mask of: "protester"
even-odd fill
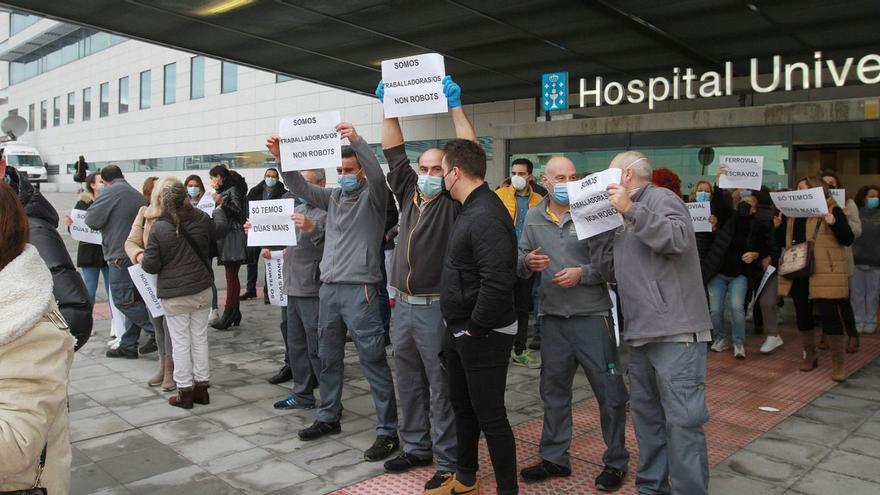
[[[281,198],[288,191],[283,183],[279,182],[279,173],[277,169],[273,167],[266,170],[262,181],[248,191],[246,198],[248,203],[254,201],[276,200]],[[261,248],[257,247],[247,247],[247,275],[246,288],[245,292],[241,294],[240,299],[245,300],[253,299],[257,297],[256,287],[258,275],[258,266]],[[265,292],[265,284],[264,286],[264,303],[268,304],[268,296]]]
[[[146,273],[157,274],[157,296],[161,299],[170,336],[173,341],[173,373],[178,395],[169,398],[169,405],[191,410],[193,403],[209,405],[209,365],[207,331],[211,294],[210,288],[213,274],[207,253],[211,243],[220,240],[228,226],[223,208],[214,210],[212,219],[189,204],[185,187],[177,179],[169,178],[157,184],[156,202],[151,204],[151,209],[158,203],[160,215],[150,229],[146,249],[137,255]]]
[[[542,364],[540,388],[544,406],[543,428],[540,445],[540,462],[520,472],[526,481],[543,481],[551,477],[570,476],[572,471],[568,452],[572,437],[572,384],[578,366],[582,367],[598,402],[601,428],[606,447],[603,457],[604,468],[595,481],[595,486],[601,491],[615,491],[621,487],[628,468],[629,455],[625,446],[625,433],[627,392],[624,384],[610,310],[612,306],[605,280],[591,267],[588,240],[578,240],[570,213],[567,183],[578,180],[575,164],[565,157],[554,157],[546,164],[541,181],[550,194],[537,205],[528,211],[525,228],[518,245],[519,257],[517,272],[520,278],[529,278],[534,273],[544,273],[541,284]]]
[[[629,368],[631,411],[640,453],[635,483],[639,493],[707,494],[709,477],[706,438],[702,425],[708,420],[705,397],[706,354],[712,326],[701,278],[699,259],[691,218],[686,206],[672,191],[651,185],[652,168],[646,156],[636,150],[617,154],[609,167],[623,170],[621,183],[608,185],[610,204],[623,215],[624,227],[590,238],[591,265],[609,282],[616,281],[623,311],[624,337],[631,346]]]
[[[108,277],[109,269],[104,257],[101,245],[82,242],[78,242],[76,264],[80,269],[89,297],[90,302],[94,305],[100,276],[103,274],[105,290],[110,295],[109,281]],[[74,209],[86,211],[96,199],[97,192],[96,187],[100,177],[98,173],[91,173],[83,180],[84,191],[80,193]],[[69,230],[73,220],[68,214],[63,221]]]
[[[533,165],[528,159],[516,159],[511,166],[510,186],[500,188],[495,191],[503,203],[513,221],[517,240],[521,237],[525,224],[527,211],[539,203],[544,198],[529,185],[534,181],[533,172]],[[511,358],[514,365],[532,368],[540,368],[540,362],[533,358],[527,350],[529,314],[531,310],[533,286],[537,277],[533,276],[526,279],[516,278],[514,297],[517,319],[517,333]]]
[[[674,172],[668,168],[659,168],[652,171],[652,183],[658,187],[663,187],[670,190],[680,197],[681,197],[681,181],[679,176]]]
[[[223,210],[228,223],[228,229],[223,237],[217,242],[218,258],[218,264],[224,266],[226,282],[226,300],[223,314],[217,322],[211,326],[216,329],[225,330],[240,324],[242,316],[239,307],[241,290],[239,276],[239,269],[242,263],[246,262],[246,241],[243,229],[243,225],[247,217],[247,204],[246,200],[247,188],[245,180],[236,172],[219,165],[212,168],[209,172],[212,187],[215,191],[214,198],[216,208]]]
[[[155,332],[146,306],[138,293],[130,276],[128,269],[132,264],[124,249],[124,245],[139,210],[144,205],[143,196],[127,182],[118,166],[110,165],[101,170],[102,180],[107,184],[86,212],[85,222],[91,229],[101,231],[104,257],[108,264],[111,293],[115,306],[126,316],[127,327],[120,339],[119,347],[106,352],[106,357],[136,359],[138,356],[138,341],[141,328],[149,334]]]
[[[0,148],[0,181],[9,185],[17,195],[18,199],[25,211],[28,221],[30,243],[36,248],[52,275],[54,297],[76,341],[76,349],[81,348],[90,338],[93,325],[92,306],[88,292],[82,278],[77,272],[64,243],[57,230],[59,219],[58,213],[40,192],[27,180],[27,175],[7,165],[3,148]]]
[[[801,178],[796,185],[799,190],[822,187],[828,204],[828,213],[821,218],[800,218],[790,219],[784,216],[778,230],[779,242],[787,248],[803,242],[812,242],[811,254],[815,262],[813,271],[809,277],[792,280],[783,277],[779,278],[779,296],[791,296],[795,307],[797,328],[800,332],[803,349],[803,358],[800,371],[811,371],[818,366],[814,336],[815,323],[812,308],[817,308],[821,317],[822,331],[831,347],[832,367],[831,378],[835,381],[844,381],[846,377],[844,365],[843,319],[839,311],[841,300],[848,300],[849,294],[846,253],[844,247],[852,244],[854,236],[845,214],[832,198],[826,184],[815,176]]]
[[[713,188],[712,184],[704,180],[700,180],[695,183],[689,194],[688,199],[689,202],[712,202],[713,196],[712,197]],[[701,267],[703,267],[707,256],[714,240],[714,231],[710,232],[695,232],[695,236]],[[717,217],[710,215],[710,222],[713,226],[713,230],[717,225]],[[708,281],[704,274],[703,280],[707,285]]]
[[[159,201],[163,183],[169,180],[160,181],[154,181],[150,189],[151,197],[147,205],[140,208],[134,220],[128,237],[125,242],[125,251],[132,264],[141,264],[144,256],[144,251],[153,226],[162,213]],[[175,386],[173,378],[174,363],[172,357],[172,341],[168,334],[167,322],[164,316],[150,317],[155,331],[155,338],[153,343],[158,350],[159,362],[159,369],[155,375],[148,379],[147,385],[151,387],[161,386],[163,391],[169,392],[174,390]]]
[[[852,249],[855,265],[855,270],[850,280],[851,294],[851,301],[854,311],[854,315],[858,331],[867,334],[874,333],[877,327],[877,310],[880,299],[880,235],[880,188],[875,185],[869,185],[861,188],[856,195],[854,201],[858,208],[862,231],[862,235],[853,242]]]
[[[293,194],[315,207],[327,211],[324,252],[320,267],[322,285],[319,291],[319,350],[322,368],[319,379],[321,399],[316,420],[311,426],[299,432],[300,440],[314,440],[323,436],[340,432],[341,402],[346,328],[350,330],[365,375],[369,383],[377,415],[377,439],[364,455],[366,461],[380,461],[398,449],[396,399],[391,371],[386,358],[384,332],[378,300],[378,284],[382,283],[380,264],[382,260],[380,248],[386,217],[388,187],[376,156],[350,123],[341,123],[335,128],[341,137],[348,140],[352,147],[342,150],[342,161],[337,169],[339,188],[324,188],[308,183],[298,171],[284,172],[283,178]],[[280,138],[272,135],[267,141],[267,146],[280,164]]]
[[[763,242],[767,256],[760,260],[760,270],[755,263],[750,264],[750,284],[754,291],[758,289],[766,271],[773,267],[773,272],[769,277],[761,290],[754,308],[754,322],[756,333],[765,333],[766,337],[760,348],[760,353],[768,354],[784,344],[778,330],[778,311],[780,299],[778,295],[778,274],[776,270],[781,252],[775,233],[775,222],[776,212],[768,189],[765,185],[755,195],[757,202],[756,211],[754,215],[757,228],[756,233],[759,242]]]
[[[397,294],[393,312],[394,325],[391,333],[398,393],[402,415],[400,433],[404,452],[384,464],[385,470],[394,473],[404,472],[416,467],[437,463],[436,473],[424,484],[425,494],[444,493],[450,489],[456,469],[456,436],[447,375],[442,366],[440,356],[446,336],[440,308],[442,261],[445,255],[446,243],[437,241],[448,239],[461,206],[443,193],[442,151],[433,147],[421,153],[417,161],[418,172],[413,170],[406,152],[404,138],[398,118],[385,117],[382,130],[382,147],[390,169],[387,180],[400,206],[398,245],[392,257],[390,276],[391,284]],[[443,84],[457,138],[476,142],[476,134],[461,106],[461,89],[448,75]],[[384,98],[384,88],[381,81],[376,92],[381,102]]]
[[[74,165],[74,170],[73,179],[75,183],[81,184],[81,189],[85,188],[84,184],[87,182],[87,176],[89,175],[88,164],[85,160],[84,156],[80,155],[77,161]]]
[[[192,207],[197,207],[206,192],[203,182],[200,176],[193,174],[186,178],[185,183]],[[211,310],[209,316],[209,325],[214,325],[218,320],[218,300],[216,284],[212,282],[212,297]],[[209,255],[212,260],[217,256],[217,245],[213,243],[209,249]]]
[[[29,244],[29,221],[15,191],[0,180],[0,288],[0,359],[0,475],[0,492],[37,493],[34,487],[45,488],[49,494],[68,494],[70,489],[71,450],[67,414],[69,371],[73,361],[73,338],[69,335],[67,325],[55,302],[52,274],[35,247]]]
[[[442,350],[449,381],[450,398],[454,412],[458,451],[455,476],[451,483],[431,493],[442,494],[478,492],[478,445],[481,432],[486,438],[499,493],[505,495],[518,493],[516,466],[516,447],[504,403],[507,374],[513,342],[517,334],[517,315],[514,310],[514,291],[517,256],[516,235],[510,214],[499,197],[490,190],[484,179],[486,171],[486,155],[481,146],[467,139],[453,139],[444,146],[442,164],[444,193],[463,205],[448,238],[441,279],[441,309],[448,333]]]

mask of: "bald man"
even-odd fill
[[[615,491],[621,486],[627,471],[629,455],[625,447],[625,431],[627,392],[623,381],[611,316],[612,305],[604,279],[590,264],[588,241],[578,239],[570,212],[566,183],[577,180],[576,168],[568,158],[556,157],[547,162],[541,182],[548,192],[547,196],[527,213],[523,233],[519,240],[518,277],[525,279],[542,272],[540,288],[542,335],[541,355],[543,364],[540,386],[545,409],[540,447],[541,462],[520,472],[525,481],[535,482],[571,474],[569,451],[572,434],[571,400],[573,379],[579,365],[583,368],[599,405],[600,421],[606,449],[602,459],[605,467],[595,481],[595,486],[601,491]]]
[[[708,419],[705,396],[706,354],[712,326],[702,280],[693,226],[686,205],[671,191],[651,185],[652,169],[647,157],[636,150],[617,154],[609,167],[622,169],[621,183],[608,185],[609,202],[623,215],[625,226],[590,239],[591,263],[609,283],[616,281],[623,311],[624,338],[631,346],[629,369],[632,416],[640,453],[635,486],[640,494],[707,494],[709,477],[706,442],[703,425]]]

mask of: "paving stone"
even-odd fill
[[[191,438],[208,434],[214,432],[218,432],[222,430],[220,426],[206,419],[197,417],[189,417],[179,420],[166,422],[141,428],[142,431],[166,445],[172,445],[187,441]]]
[[[176,490],[178,486],[183,486],[213,477],[199,466],[191,465],[186,466],[177,466],[155,475],[130,483],[125,485],[134,495],[150,495],[167,490]],[[186,493],[178,490],[176,493],[180,494]]]
[[[845,395],[865,400],[877,402],[875,408],[880,410],[880,388],[870,388],[854,384],[847,380],[846,382],[840,383],[830,391],[836,394]]]
[[[840,410],[867,417],[880,409],[880,403],[846,395],[827,392],[812,402],[812,405],[817,406]]]
[[[210,404],[204,405],[198,405],[190,412],[195,415],[203,415],[224,409],[227,409],[235,406],[242,405],[246,402],[239,398],[229,394],[221,390],[215,390],[212,385],[209,390],[210,396]]]
[[[247,440],[255,445],[261,445],[274,442],[294,436],[302,429],[306,426],[295,416],[284,416],[280,417],[275,417],[254,423],[231,429],[230,432],[238,436]]]
[[[334,492],[341,487],[333,483],[320,477],[317,477],[312,479],[286,487],[271,493],[270,495],[301,495],[324,494]]]
[[[875,438],[880,439],[880,420],[872,420],[867,421],[854,432],[863,436],[867,436]]]
[[[732,495],[737,494],[760,495],[776,495],[784,493],[786,488],[781,486],[765,483],[758,480],[743,476],[722,471],[713,470],[710,475],[709,489],[709,493],[714,494],[728,494]]]
[[[216,432],[212,432],[207,435],[199,437],[189,437],[185,441],[177,443],[173,446],[174,450],[194,463],[198,464],[202,464],[210,460],[254,448],[254,444],[226,431],[220,431]]]
[[[855,435],[852,435],[841,443],[838,448],[844,450],[870,456],[880,459],[880,440],[874,438]]]
[[[277,400],[289,394],[289,388],[265,383],[260,384],[241,386],[242,387],[226,388],[225,392],[238,398],[246,402],[252,402],[267,398],[274,398]]]
[[[331,470],[343,466],[347,468],[363,461],[363,453],[349,446],[334,440],[327,440],[314,443],[282,458],[318,475],[325,475]]]
[[[253,423],[276,416],[274,413],[250,404],[243,404],[245,405],[236,406],[209,413],[202,416],[226,428],[233,428],[247,424]]]
[[[85,394],[71,394],[68,398],[69,411],[72,413],[78,411],[101,406],[100,404]]]
[[[150,495],[178,495],[182,494],[191,495],[229,495],[240,494],[241,491],[233,487],[218,477],[209,477],[172,486],[152,492]]]
[[[814,443],[826,446],[836,445],[849,435],[849,430],[826,425],[792,416],[788,418],[776,426],[771,432],[775,435]]]
[[[128,453],[105,459],[95,463],[110,474],[117,480],[125,484],[165,473],[177,468],[189,465],[190,461],[180,456],[169,447],[161,446]]]
[[[115,486],[119,486],[119,482],[103,469],[94,463],[89,463],[71,468],[71,494],[91,494],[101,489]]]
[[[114,413],[105,413],[80,419],[70,424],[70,436],[71,442],[103,436],[128,430],[135,428]]]
[[[826,495],[835,494],[858,495],[875,495],[880,492],[880,484],[876,484],[871,482],[819,469],[814,469],[807,474],[793,485],[792,489],[799,493],[807,495]]]
[[[156,398],[131,407],[118,409],[115,410],[116,414],[132,425],[140,427],[191,416],[192,412],[185,409],[169,405],[166,398]]]
[[[808,467],[817,463],[830,452],[830,448],[810,443],[796,441],[789,438],[774,435],[769,433],[760,437],[745,447],[745,450],[758,453],[782,460]]]
[[[281,460],[275,459],[233,469],[219,475],[221,479],[233,486],[247,493],[263,494],[271,492],[315,478],[313,473],[300,469],[293,463]]]
[[[132,430],[120,433],[83,441],[76,443],[76,448],[94,462],[144,449],[162,447],[162,444],[152,437],[138,430]]]
[[[718,469],[727,471],[735,474],[781,486],[788,487],[809,469],[808,468],[772,458],[762,454],[740,450],[718,465]]]
[[[375,417],[375,408],[371,394],[364,394],[345,401],[343,405],[346,411],[349,411],[362,416],[368,416]]]
[[[147,400],[157,397],[155,392],[138,387],[133,386],[122,390],[109,389],[101,390],[91,390],[87,392],[87,395],[100,404],[111,409],[133,407]]]
[[[864,421],[864,417],[856,414],[809,404],[797,411],[794,416],[830,426],[841,428],[849,430],[855,428]]]
[[[199,463],[199,465],[207,471],[213,474],[219,474],[236,468],[253,464],[273,458],[278,455],[268,449],[255,447],[247,450],[231,453],[231,454],[215,458]]]
[[[871,457],[843,451],[835,451],[833,454],[828,456],[820,463],[816,467],[823,470],[830,471],[870,481],[877,482],[878,469],[880,466],[877,457]]]

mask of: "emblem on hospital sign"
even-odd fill
[[[566,109],[568,105],[568,72],[558,72],[556,73],[548,73],[542,75],[541,91],[542,97],[542,110],[549,111],[562,109]]]

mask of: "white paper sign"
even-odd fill
[[[98,231],[93,230],[85,224],[86,210],[72,209],[70,215],[72,221],[70,228],[70,236],[75,240],[91,244],[102,245],[102,234]]]
[[[764,156],[720,156],[720,165],[727,167],[727,172],[719,176],[719,187],[725,189],[741,189],[760,190],[762,185],[763,169]]]
[[[621,169],[611,168],[592,174],[581,180],[567,183],[572,217],[579,240],[586,239],[623,225],[623,217],[611,206],[606,189],[609,184],[620,183],[622,173]]]
[[[157,291],[157,275],[144,272],[141,264],[135,264],[128,268],[130,276],[135,286],[142,298],[151,316],[155,318],[164,315],[164,309],[158,296]]]
[[[615,341],[617,346],[620,347],[620,330],[618,314],[617,301],[617,296],[615,291],[609,288],[608,290],[609,296],[612,302],[612,309],[611,307],[613,325],[614,327]]]
[[[294,198],[260,201],[253,201],[249,203],[249,218],[251,225],[247,238],[247,246],[295,246],[297,243],[295,227],[291,216],[295,208]]]
[[[328,112],[314,113],[282,118],[279,125],[281,167],[282,171],[287,171],[323,168],[336,168],[341,162],[341,141],[335,127],[341,122],[340,111],[335,111]]]
[[[445,66],[443,56],[436,53],[427,54],[382,61],[382,81],[384,88],[383,110],[386,117],[398,117],[429,114],[444,113],[448,111],[447,99],[443,91],[442,80],[445,76]]]
[[[751,318],[753,314],[754,307],[771,275],[777,270],[773,265],[769,265],[765,271],[757,289],[754,294],[748,306],[747,311],[747,319]]]
[[[789,191],[785,192],[770,192],[773,203],[780,212],[787,217],[796,218],[821,217],[828,213],[828,207],[822,186],[810,189]]]
[[[844,209],[846,204],[845,201],[845,189],[841,188],[835,189],[829,189],[829,191],[836,203],[841,209]]]
[[[215,202],[213,198],[214,190],[206,190],[197,204],[197,208],[205,212],[208,216],[212,216],[212,214],[216,206]]]
[[[287,306],[287,295],[284,289],[283,282],[283,251],[271,251],[271,259],[265,260],[266,266],[266,279],[268,295],[270,304],[278,306]]]
[[[694,232],[712,232],[712,226],[709,220],[709,216],[711,215],[710,202],[706,201],[707,202],[700,202],[686,203],[693,223]]]

